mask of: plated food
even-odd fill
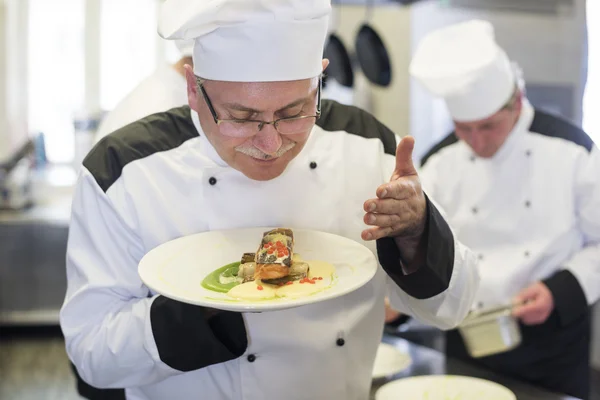
[[[138,272],[142,280],[153,292],[185,303],[224,310],[243,312],[260,312],[282,310],[329,300],[342,296],[356,290],[369,282],[376,275],[378,264],[374,250],[353,239],[329,232],[298,228],[291,229],[274,226],[262,227],[236,228],[201,232],[176,238],[158,245],[152,249],[139,261]]]
[[[256,253],[243,253],[240,260],[226,265],[208,274],[201,283],[203,287],[210,290],[227,294],[231,298],[241,300],[263,300],[281,297],[289,297],[294,298],[311,295],[331,287],[335,281],[335,267],[331,264],[320,260],[307,261],[303,260],[300,255],[294,253],[294,235],[292,230],[287,228],[277,228],[264,232]]]

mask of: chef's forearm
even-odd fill
[[[585,315],[589,309],[585,294],[580,283],[571,271],[565,269],[559,271],[547,279],[542,281],[549,289],[553,296],[554,308],[559,318],[560,324],[564,326],[569,325]]]
[[[420,238],[407,240],[401,239],[385,238],[377,240],[377,249],[380,262],[386,272],[403,291],[416,298],[425,299],[438,295],[448,289],[454,266],[454,237],[447,223],[432,203],[427,199],[427,213],[426,226],[423,234]]]
[[[247,348],[247,335],[243,318],[241,313],[215,310],[183,303],[159,295],[153,303],[150,312],[152,331],[160,359],[172,368],[181,371],[193,371],[211,365],[228,361],[241,356]]]
[[[406,276],[417,271],[420,267],[426,263],[427,247],[427,242],[428,236],[426,230],[423,234],[416,238],[395,238],[395,242],[400,254],[401,260],[400,264],[402,271]]]
[[[448,242],[433,238],[430,231],[428,237],[434,239],[429,241],[429,246],[433,243],[437,247],[428,247],[426,262],[417,271],[410,275],[398,276],[396,269],[385,261],[381,260],[390,278],[388,282],[388,294],[391,306],[412,316],[423,323],[434,326],[440,329],[453,329],[465,318],[472,306],[478,288],[479,278],[476,262],[477,258],[472,252],[458,241]],[[378,243],[378,249],[382,256],[386,252],[384,247],[391,244]],[[444,281],[443,264],[450,264],[445,267],[447,272],[452,275]],[[445,246],[452,244],[452,248]]]
[[[562,265],[563,268],[543,281],[550,290],[553,296],[554,302],[554,306],[559,317],[561,325],[568,325],[573,322],[582,317],[588,312],[590,305],[596,303],[600,298],[600,243],[591,242],[575,253],[567,260]]]

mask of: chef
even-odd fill
[[[312,399],[367,399],[376,351],[381,340],[386,294],[396,309],[442,329],[454,328],[468,314],[478,282],[476,256],[458,242],[439,210],[422,191],[411,157],[415,139],[406,136],[396,148],[395,135],[372,116],[359,109],[320,99],[320,78],[328,62],[322,58],[330,7],[330,0],[170,0],[163,4],[158,31],[167,39],[194,39],[194,67],[186,66],[189,105],[149,116],[112,133],[95,146],[84,161],[73,202],[67,254],[68,288],[60,316],[67,352],[82,379],[94,387],[114,390],[126,399],[234,399],[247,400]],[[260,226],[320,229],[367,245],[378,256],[381,266],[371,281],[345,296],[283,311],[255,313],[226,312],[186,304],[156,294],[143,284],[137,272],[137,265],[146,252],[169,240],[199,232]]]
[[[187,104],[186,83],[185,78],[184,65],[188,64],[193,65],[192,54],[193,40],[179,40],[174,42],[181,57],[175,63],[162,65],[144,79],[105,116],[99,126],[95,136],[95,142],[99,141],[110,133],[128,124],[151,114]]]
[[[447,213],[449,223],[459,239],[477,253],[482,281],[473,306],[482,308],[525,303],[514,308],[513,313],[520,321],[523,338],[522,345],[513,350],[475,360],[469,358],[459,333],[454,330],[447,333],[447,353],[522,379],[549,389],[585,399],[589,397],[590,306],[600,297],[600,152],[587,134],[566,120],[534,108],[527,100],[520,71],[496,42],[493,26],[488,21],[472,20],[437,30],[426,36],[418,46],[410,67],[411,75],[433,95],[444,100],[456,129],[424,156],[420,173],[424,189]]]

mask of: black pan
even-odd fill
[[[340,38],[335,34],[330,34],[324,53],[324,58],[327,58],[330,62],[326,70],[325,77],[323,81],[324,85],[326,85],[326,80],[329,75],[337,81],[337,82],[346,87],[353,87],[354,75],[350,58],[346,48]]]
[[[370,82],[376,85],[386,87],[390,85],[392,77],[391,65],[388,52],[381,38],[374,28],[368,22],[372,4],[368,0],[367,11],[367,15],[363,24],[359,30],[355,40],[355,46],[356,56],[360,66],[364,74]]]

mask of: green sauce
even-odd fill
[[[239,282],[233,282],[225,284],[222,284],[219,279],[221,276],[225,278],[232,278],[237,276],[240,264],[240,262],[235,262],[217,269],[205,277],[201,284],[206,289],[214,291],[223,293],[227,293],[230,289],[240,284]]]

